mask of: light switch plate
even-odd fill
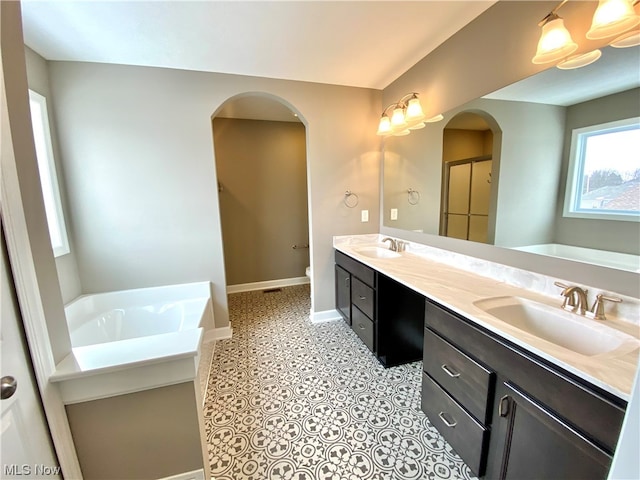
[[[390,211],[390,219],[393,220],[397,220],[398,218],[398,209],[396,208],[392,208]]]
[[[361,222],[368,222],[369,220],[369,214],[368,210],[362,210],[361,213]]]

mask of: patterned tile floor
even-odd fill
[[[473,475],[432,426],[420,409],[421,362],[384,369],[345,323],[337,321],[314,325],[307,321],[310,307],[308,284],[270,293],[249,292],[230,295],[229,304],[234,338],[216,343],[204,407],[209,457],[213,477],[217,480],[267,480],[285,479],[308,480],[338,480],[470,479]]]

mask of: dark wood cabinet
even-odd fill
[[[427,379],[423,380],[423,409],[430,419],[437,414],[427,406],[438,395],[429,382],[433,382],[465,411],[471,414],[489,431],[488,446],[477,442],[472,450],[466,440],[456,440],[446,425],[440,427],[437,419],[433,423],[454,448],[477,475],[483,475],[486,465],[486,478],[495,479],[591,478],[606,479],[625,413],[626,402],[596,387],[553,364],[512,343],[432,301],[427,301],[425,308],[425,341],[423,365]],[[492,388],[491,375],[498,379]]]
[[[378,345],[377,352],[379,361],[386,367],[398,365],[420,360],[423,354],[424,319],[425,297],[406,286],[378,272],[378,304],[377,311]]]
[[[377,313],[376,296],[377,274],[375,270],[338,251],[335,250],[336,308],[363,342],[375,354],[377,350],[377,343],[376,323]]]
[[[425,300],[424,296],[344,254],[336,250],[335,255],[336,267],[336,308],[368,348],[372,351],[383,366],[389,367],[422,359],[424,324],[424,310]]]
[[[569,480],[605,479],[611,462],[610,456],[542,405],[528,396],[509,381],[504,381],[497,386],[492,431],[492,438],[486,477],[494,479],[534,480],[555,478]]]
[[[335,265],[335,292],[336,308],[347,324],[351,325],[351,277],[350,273],[338,265]]]

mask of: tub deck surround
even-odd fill
[[[593,356],[584,356],[539,338],[499,320],[474,305],[477,300],[501,296],[521,297],[548,304],[559,308],[562,302],[558,288],[553,285],[554,279],[538,274],[413,243],[398,258],[374,258],[358,253],[358,247],[378,245],[383,248],[389,248],[387,244],[381,244],[382,235],[371,234],[334,237],[334,248],[429,298],[513,343],[626,401],[629,400],[640,353],[640,348],[636,345]],[[640,303],[637,299],[622,296],[624,309],[620,308],[614,313],[607,312],[606,325],[640,340]],[[598,288],[590,288],[590,297],[599,292]]]
[[[209,282],[195,284],[150,288],[83,296],[69,303],[65,308],[72,344],[72,351],[57,366],[49,381],[59,384],[64,403],[69,404],[109,397],[194,380],[198,377],[199,360],[204,333],[203,325],[212,320],[212,313]]]
[[[640,256],[636,255],[593,249],[560,244],[538,244],[519,247],[513,247],[513,249],[542,255],[562,258],[580,262],[615,268],[640,273]]]

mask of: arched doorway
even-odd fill
[[[493,243],[495,219],[495,210],[497,190],[495,187],[496,169],[495,155],[499,155],[499,146],[495,148],[501,137],[495,134],[498,129],[495,120],[484,112],[473,112],[465,111],[457,114],[448,122],[443,131],[443,175],[440,234],[444,236],[485,243]]]
[[[310,278],[305,274],[310,263],[306,143],[306,128],[294,108],[278,97],[261,93],[247,93],[228,99],[218,110],[212,118],[215,157],[226,276],[228,293],[252,290],[263,290],[310,282]]]

